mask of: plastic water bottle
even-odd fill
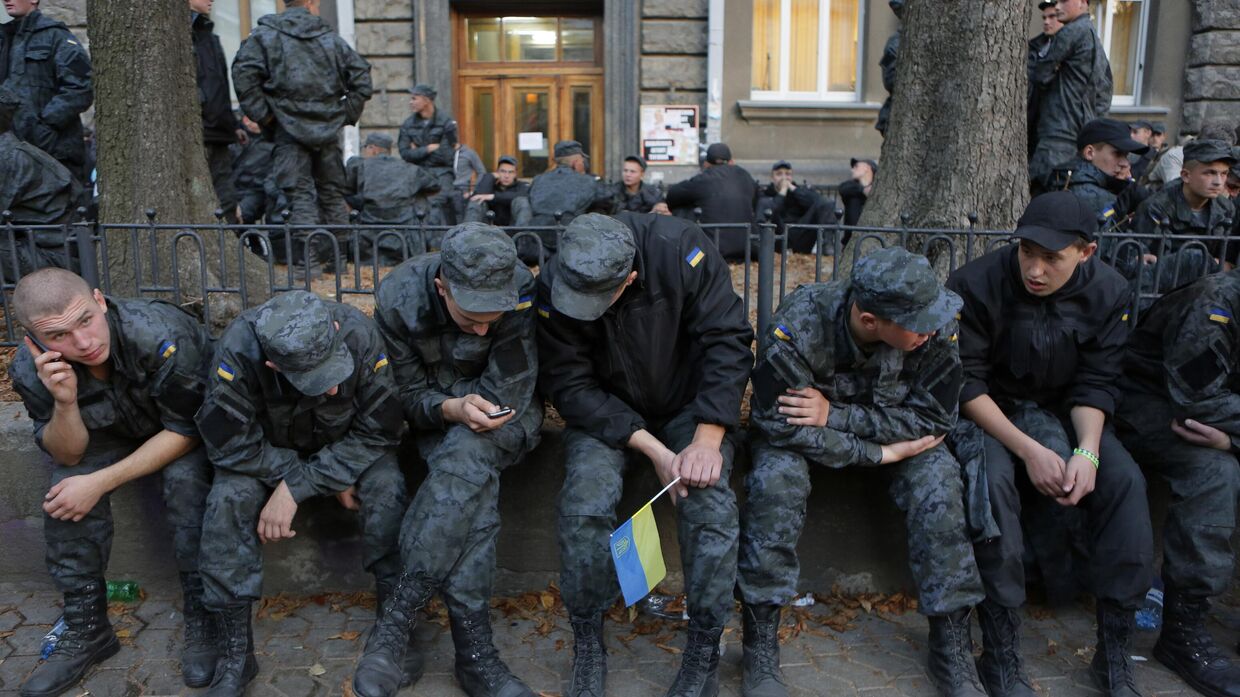
[[[48,633],[44,636],[42,644],[40,658],[45,660],[51,655],[56,647],[61,636],[67,627],[63,614]]]
[[[1163,617],[1164,589],[1161,579],[1156,577],[1152,588],[1148,591],[1143,605],[1135,612],[1135,619],[1138,629],[1146,631],[1154,631],[1161,627]]]
[[[133,581],[107,581],[107,598],[109,602],[135,602],[140,599],[141,590],[138,583]]]

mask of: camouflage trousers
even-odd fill
[[[1086,572],[1089,589],[1097,598],[1115,601],[1124,607],[1136,609],[1148,590],[1152,579],[1153,543],[1144,476],[1108,424],[1102,434],[1099,456],[1101,462],[1094,490],[1079,503],[1089,556]],[[992,511],[1000,530],[1000,537],[974,546],[987,597],[1005,607],[1020,607],[1025,601],[1024,539],[1021,522],[1022,507],[1049,509],[1061,505],[1033,489],[1022,462],[989,434],[985,438],[985,456]],[[1071,422],[1035,405],[1022,405],[1003,411],[1017,428],[1067,461],[1077,440]],[[1054,510],[1043,515],[1054,517]]]
[[[348,214],[343,192],[346,178],[339,144],[335,140],[319,146],[307,146],[293,139],[278,127],[274,133],[273,171],[276,184],[288,202],[290,213],[287,222],[293,225],[318,225],[344,226],[348,224]],[[307,233],[304,229],[293,232],[293,260],[301,260]],[[326,238],[318,236],[313,243],[316,253],[325,255],[330,245]],[[347,232],[341,228],[331,231],[339,239],[342,255],[347,248]]]
[[[203,540],[200,568],[204,583],[204,605],[213,610],[256,601],[262,596],[262,553],[257,528],[260,515],[274,489],[259,478],[217,469],[207,502],[203,526]],[[408,500],[404,479],[394,452],[382,457],[363,472],[355,485],[359,506],[363,568],[380,580],[394,580],[399,573],[397,542],[400,520]]]
[[[906,516],[910,566],[919,591],[919,610],[928,615],[941,615],[976,604],[983,598],[982,587],[966,524],[963,486],[959,465],[943,444],[931,450],[886,468],[892,477],[890,495]],[[742,514],[738,585],[744,603],[786,605],[796,595],[799,567],[796,546],[804,524],[810,487],[809,464],[805,457],[788,450],[773,447],[759,440],[753,444],[753,466],[745,481],[747,497]]]
[[[564,436],[566,476],[558,501],[559,514],[558,533],[561,558],[561,592],[571,617],[596,617],[612,605],[620,593],[610,549],[609,535],[617,526],[616,508],[622,495],[626,469],[631,461],[649,467],[649,461],[610,446],[579,430],[567,429]],[[737,447],[730,436],[721,444],[723,463],[719,481],[710,488],[690,488],[688,497],[677,502],[675,512],[688,609],[692,624],[707,628],[722,627],[732,615],[738,538],[738,513],[735,495],[728,483]],[[684,412],[661,428],[650,429],[672,452],[680,452],[692,442],[696,426],[691,416]]]
[[[1191,444],[1181,439],[1169,429],[1173,414],[1170,403],[1165,398],[1129,391],[1116,416],[1117,432],[1124,444],[1142,465],[1164,479],[1170,488],[1171,498],[1163,531],[1163,557],[1162,576],[1166,586],[1191,597],[1204,598],[1225,592],[1232,577],[1234,559],[1230,541],[1236,526],[1237,500],[1240,495],[1240,467],[1234,454]]]
[[[206,160],[219,207],[223,212],[226,220],[234,224],[238,222],[236,211],[238,203],[238,196],[233,183],[233,157],[228,145],[220,143],[206,143],[204,147]]]
[[[109,494],[105,494],[81,521],[57,520],[44,513],[44,528],[46,563],[54,584],[60,592],[72,591],[104,576],[110,554],[114,530]],[[169,523],[173,532],[174,553],[178,570],[184,573],[197,571],[198,567],[203,514],[211,484],[212,469],[203,448],[199,447],[170,463],[161,472],[163,491]],[[90,445],[81,462],[74,466],[54,465],[51,478],[52,486],[69,477],[89,474],[106,468],[133,452],[142,442],[108,436],[91,432]]]
[[[401,523],[400,542],[401,562],[405,571],[434,580],[450,611],[457,616],[489,609],[496,562],[496,541],[500,526],[498,506],[499,480],[502,470],[518,462],[536,443],[537,436],[526,437],[525,433],[537,434],[542,416],[542,410],[532,405],[513,421],[491,433],[477,434],[461,424],[453,424],[445,433],[419,434],[416,439],[419,451],[426,463],[428,475],[419,488]]]

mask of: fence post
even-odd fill
[[[772,314],[774,272],[773,268],[774,246],[774,224],[764,223],[759,225],[758,283],[757,296],[757,330],[759,336],[764,336],[768,329]]]
[[[94,227],[86,218],[87,211],[84,207],[80,207],[76,209],[78,221],[72,225],[76,228],[75,240],[78,251],[79,263],[81,275],[92,288],[102,289],[106,293],[110,289],[103,289],[99,281],[99,272],[96,251],[94,244]]]

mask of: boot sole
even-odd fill
[[[1205,684],[1191,676],[1189,672],[1182,667],[1167,650],[1156,644],[1153,650],[1154,658],[1178,676],[1193,689],[1207,697],[1231,697],[1225,693]]]
[[[50,690],[37,692],[20,689],[20,697],[56,697],[80,681],[90,668],[116,655],[119,651],[120,645],[117,637],[113,635],[108,643],[103,646],[74,674],[72,678],[61,686]]]
[[[195,680],[188,677],[182,671],[183,684],[192,688],[200,688],[209,686],[214,678],[214,670],[212,669],[211,673],[204,679]],[[215,660],[214,658],[210,663],[213,667],[218,659],[218,655]]]

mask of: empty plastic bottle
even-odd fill
[[[1164,588],[1161,579],[1156,577],[1154,581],[1154,586],[1148,591],[1142,607],[1135,612],[1135,620],[1138,628],[1145,631],[1153,631],[1160,628],[1163,620]]]
[[[107,581],[107,598],[109,602],[134,602],[140,599],[141,590],[137,582],[131,581]]]
[[[44,636],[42,644],[40,658],[45,660],[52,654],[60,638],[67,626],[63,614],[57,621],[49,632]]]

